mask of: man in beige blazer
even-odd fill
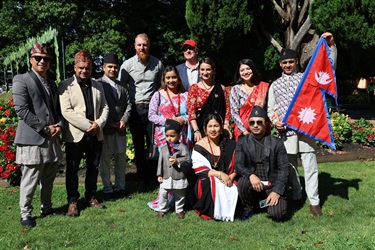
[[[80,195],[78,191],[78,172],[81,160],[84,153],[86,158],[85,196],[86,202],[88,207],[106,208],[96,198],[98,168],[102,149],[103,129],[107,120],[109,111],[102,85],[91,78],[92,66],[92,58],[88,51],[82,50],[75,55],[75,66],[74,64],[75,75],[59,84],[59,90],[61,109],[64,120],[63,140],[65,143],[67,168],[66,169],[66,181],[67,197],[69,205],[67,216],[74,217],[79,216],[79,211],[77,205],[77,201]]]

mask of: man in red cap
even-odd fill
[[[40,184],[41,217],[56,214],[52,207],[51,199],[54,180],[58,169],[58,162],[62,157],[62,153],[59,141],[59,135],[61,134],[63,125],[58,96],[58,92],[56,84],[51,80],[47,78],[47,72],[50,66],[51,55],[46,44],[41,44],[37,43],[32,46],[30,59],[31,71],[14,77],[12,94],[14,99],[15,109],[19,118],[15,142],[17,144],[16,155],[16,163],[21,165],[22,171],[22,177],[20,185],[20,195],[21,225],[24,227],[32,227],[36,226],[36,220],[30,216],[33,210],[32,201],[37,185]]]
[[[108,117],[109,109],[106,101],[102,84],[92,79],[91,80],[92,64],[92,60],[91,56],[87,50],[81,50],[75,56],[75,66],[74,64],[75,75],[59,84],[59,90],[62,116],[65,118],[63,134],[63,141],[65,142],[66,156],[66,181],[67,197],[69,205],[67,216],[74,217],[79,216],[79,212],[77,202],[80,195],[78,191],[78,171],[83,154],[85,154],[86,171],[85,182],[85,197],[87,206],[102,209],[106,207],[103,204],[99,203],[96,197],[98,169],[102,149],[103,133],[103,128],[106,123]]]
[[[196,42],[193,40],[187,40],[183,43],[182,48],[186,61],[184,62],[186,63],[182,63],[176,66],[176,67],[179,72],[180,77],[183,85],[186,91],[189,89],[190,85],[191,85],[200,81],[199,63],[198,58],[198,48]]]

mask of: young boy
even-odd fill
[[[159,199],[159,207],[160,209],[157,216],[160,218],[169,210],[167,203],[168,199],[168,192],[172,190],[174,194],[175,204],[175,210],[178,218],[182,219],[185,217],[185,213],[183,209],[185,202],[185,197],[186,187],[188,186],[188,182],[186,178],[186,173],[189,160],[189,154],[187,146],[179,142],[180,134],[180,123],[171,119],[167,119],[165,126],[165,133],[167,144],[161,148],[158,163],[157,173],[158,179],[157,179],[160,184]]]

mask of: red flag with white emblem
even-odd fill
[[[314,139],[324,143],[333,149],[336,149],[333,138],[332,129],[330,123],[329,115],[325,97],[328,94],[334,97],[337,106],[337,91],[335,73],[332,61],[330,58],[329,48],[327,43],[324,38],[320,38],[311,59],[301,80],[290,105],[283,120],[287,127],[291,128]]]

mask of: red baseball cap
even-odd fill
[[[193,40],[187,40],[183,43],[182,48],[186,45],[188,45],[193,47],[197,47],[197,45],[195,41]]]

